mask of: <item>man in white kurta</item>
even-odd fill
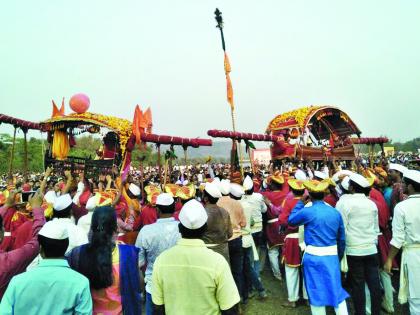
[[[397,204],[394,209],[394,216],[392,224],[393,237],[390,243],[391,247],[390,252],[384,267],[385,272],[391,273],[392,261],[400,249],[403,248],[400,270],[401,270],[400,279],[400,287],[398,299],[401,304],[409,302],[410,310],[410,314],[420,314],[420,220],[420,171],[412,170],[404,171],[403,180],[404,192],[410,196],[407,199]]]

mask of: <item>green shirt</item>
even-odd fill
[[[84,276],[72,270],[65,259],[45,259],[40,262],[39,266],[31,270],[13,277],[4,295],[0,305],[0,314],[4,315],[15,314],[35,315],[66,314],[92,314],[92,301],[89,284],[89,280]]]
[[[175,246],[165,251],[156,259],[153,270],[152,280],[153,284],[152,299],[155,305],[165,305],[165,311],[167,315],[187,315],[191,314],[210,315],[220,314],[222,310],[228,310],[240,301],[239,294],[231,273],[230,267],[223,256],[207,248],[202,240],[196,239],[180,239]]]

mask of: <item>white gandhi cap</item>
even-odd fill
[[[207,213],[204,207],[201,203],[194,199],[193,199],[185,203],[180,212],[179,216],[179,220],[183,226],[189,229],[193,230],[201,228],[207,221],[208,217]]]
[[[222,195],[219,188],[219,184],[212,182],[210,183],[206,183],[205,186],[205,190],[208,194],[214,198],[221,198],[222,196]]]
[[[367,188],[371,186],[370,185],[367,179],[363,176],[359,174],[355,173],[351,174],[350,177],[349,177],[351,181],[357,184],[363,188]]]
[[[168,193],[163,193],[159,194],[156,200],[156,205],[167,206],[172,205],[170,204],[174,203],[174,198]]]
[[[67,228],[55,220],[47,222],[46,222],[39,232],[39,235],[52,239],[61,240],[67,239],[68,237],[68,233]]]
[[[230,189],[230,193],[234,196],[238,198],[242,197],[244,194],[245,193],[243,187],[240,185],[235,183],[231,183]]]
[[[253,183],[254,185],[253,181],[250,176],[246,176],[243,183],[243,188],[247,191],[253,188]]]
[[[54,210],[56,211],[60,211],[65,209],[69,207],[72,203],[72,199],[69,193],[61,196],[55,199],[53,206]]]
[[[229,195],[230,193],[230,180],[226,179],[222,179],[224,180],[221,180],[220,185],[219,185],[221,193],[224,195]]]
[[[405,170],[403,177],[411,180],[419,184],[420,184],[420,171],[414,170],[407,170],[406,172]]]

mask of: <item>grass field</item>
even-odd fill
[[[281,282],[273,277],[268,269],[265,269],[262,274],[262,278],[263,284],[266,289],[269,296],[266,300],[260,300],[256,297],[252,298],[245,307],[241,307],[246,315],[272,315],[276,314],[285,315],[297,315],[310,314],[310,308],[302,303],[299,304],[297,308],[293,309],[283,308],[282,304],[287,301],[287,293],[285,281]],[[408,315],[409,313],[407,305],[399,305],[395,294],[394,304],[395,310],[394,314],[401,315]],[[328,310],[327,314],[336,314],[332,308]],[[394,274],[394,288],[396,285],[397,278]],[[348,303],[352,308],[351,301],[349,298]],[[350,312],[351,315],[354,312]],[[383,314],[388,314],[384,312]]]

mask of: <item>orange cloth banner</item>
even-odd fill
[[[224,66],[226,78],[227,88],[227,100],[231,107],[232,111],[234,110],[233,91],[232,83],[230,77],[229,73],[231,72],[231,67],[227,53],[225,51],[224,58]]]

